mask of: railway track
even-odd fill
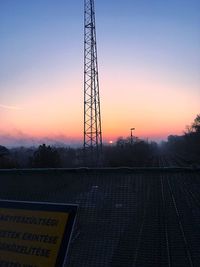
[[[191,247],[190,247],[186,232],[185,231],[186,226],[182,220],[181,211],[177,202],[176,197],[172,188],[171,181],[170,183],[170,178],[167,177],[167,182],[170,194],[175,212],[176,212],[176,220],[178,224],[179,232],[180,232],[182,241],[184,245],[185,257],[185,259],[182,264],[183,264],[182,266],[194,267],[193,259],[191,251]],[[177,246],[178,248],[178,244],[177,242]],[[173,227],[175,226],[174,224]]]
[[[69,252],[67,267],[175,267],[200,267],[200,172],[192,170],[188,172],[181,171],[175,172],[165,172],[163,167],[172,165],[171,158],[161,156],[156,159],[156,163],[161,167],[161,171],[141,170],[125,172],[115,169],[103,172],[96,170],[84,172],[74,172],[50,171],[46,173],[40,170],[33,173],[21,172],[16,175],[12,172],[1,173],[0,178],[1,185],[0,190],[0,198],[35,201],[56,202],[79,204],[77,221]]]
[[[200,165],[196,162],[190,161],[185,159],[179,155],[171,154],[163,154],[159,153],[161,154],[156,155],[150,159],[149,160],[149,161],[145,163],[145,166],[148,167],[191,167],[198,166]]]

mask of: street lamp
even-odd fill
[[[134,128],[129,129],[131,130],[131,146],[133,143],[133,131],[136,129]]]

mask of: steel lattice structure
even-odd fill
[[[90,154],[93,160],[97,161],[101,158],[102,148],[102,140],[101,119],[100,104],[99,85],[98,70],[97,51],[96,34],[95,17],[95,13],[94,0],[84,0],[84,63],[84,151]]]

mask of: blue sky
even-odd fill
[[[96,14],[99,62],[101,89],[102,113],[104,137],[114,139],[121,135],[125,135],[132,123],[138,130],[137,134],[141,137],[148,137],[155,139],[166,138],[168,134],[181,134],[185,126],[190,123],[199,111],[200,94],[199,90],[200,80],[199,74],[200,70],[200,0],[194,0],[139,0],[123,0],[114,1],[96,0]],[[1,94],[0,109],[0,116],[2,120],[0,131],[5,134],[22,133],[26,136],[64,136],[81,140],[82,136],[83,89],[83,0],[0,0],[0,90]],[[154,129],[150,130],[145,124],[152,124]],[[162,125],[167,125],[167,129]]]

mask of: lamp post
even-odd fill
[[[129,129],[131,130],[131,146],[133,143],[133,131],[136,129],[134,128]]]

